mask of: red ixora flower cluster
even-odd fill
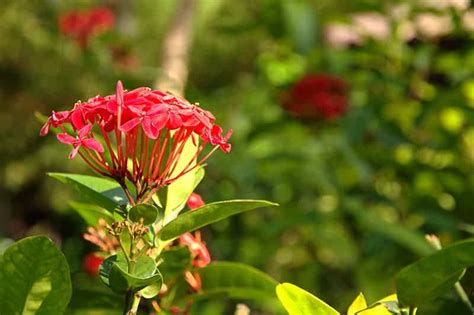
[[[45,137],[51,127],[58,128],[63,132],[56,136],[60,142],[72,145],[72,150],[68,158],[73,159],[77,154],[95,171],[101,175],[111,177],[126,188],[125,179],[129,180],[136,188],[136,200],[144,202],[161,187],[168,185],[183,175],[191,171],[201,164],[218,148],[227,154],[232,147],[227,141],[231,134],[231,130],[223,137],[221,127],[214,123],[215,119],[211,113],[172,94],[144,87],[124,92],[122,82],[118,81],[115,95],[93,97],[86,102],[77,102],[71,111],[53,112],[41,129],[40,135]],[[186,144],[191,142],[196,146],[192,156],[182,154]],[[207,144],[212,144],[211,150],[205,150]]]
[[[342,79],[323,74],[309,74],[294,84],[289,93],[285,96],[283,104],[291,114],[297,117],[315,119],[315,118],[334,119],[342,115],[346,112],[348,104],[347,93],[348,88],[346,83]]]
[[[87,45],[91,36],[97,35],[112,29],[115,23],[115,17],[112,11],[105,7],[97,7],[81,11],[77,10],[71,11],[61,16],[60,17],[58,22],[60,30],[63,34],[74,39],[80,47],[85,48]]]

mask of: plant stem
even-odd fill
[[[140,302],[141,297],[139,293],[135,293],[130,289],[131,290],[127,291],[124,308],[123,313],[123,315],[136,315],[137,313]]]
[[[136,204],[134,199],[132,195],[125,182],[123,181],[118,181],[120,185],[124,191],[125,194],[130,204],[133,206]]]
[[[473,315],[474,313],[474,308],[467,294],[461,285],[460,282],[456,282],[454,286],[458,295],[462,301],[463,301],[470,310]]]

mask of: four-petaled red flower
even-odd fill
[[[45,136],[51,127],[60,129],[62,132],[57,139],[63,143],[74,145],[69,157],[73,158],[78,154],[96,173],[113,178],[124,187],[126,179],[136,187],[136,200],[140,202],[147,201],[159,188],[170,184],[183,175],[193,170],[204,162],[218,148],[227,153],[232,149],[228,141],[232,131],[222,136],[222,128],[214,123],[215,117],[209,112],[183,99],[168,93],[143,87],[130,91],[125,91],[119,80],[114,95],[93,97],[86,102],[77,102],[71,111],[54,112],[41,129],[40,135]],[[184,148],[194,144],[194,155],[183,154]],[[207,144],[212,146],[207,150]],[[72,129],[74,134],[70,134]]]
[[[348,88],[346,83],[342,79],[324,74],[308,74],[293,85],[289,92],[284,96],[283,104],[291,114],[297,117],[315,119],[315,118],[334,119],[342,115],[346,112],[348,105],[347,92]]]
[[[73,149],[69,155],[69,159],[74,158],[78,152],[81,146],[85,147],[98,152],[102,153],[105,151],[101,143],[91,137],[91,133],[92,125],[86,125],[78,131],[78,136],[74,137],[66,133],[57,135],[57,139],[61,142],[67,144],[73,144]]]
[[[110,9],[103,7],[97,7],[81,11],[77,10],[71,11],[61,16],[60,17],[58,22],[60,30],[63,34],[75,40],[80,47],[85,48],[88,44],[90,38],[93,36],[111,30],[115,23],[115,18],[113,13]]]

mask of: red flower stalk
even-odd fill
[[[54,112],[41,129],[40,135],[45,136],[51,127],[58,128],[63,132],[56,137],[60,142],[73,145],[73,149],[69,156],[72,160],[77,154],[97,173],[114,179],[126,188],[125,180],[129,180],[136,187],[136,201],[146,202],[159,188],[170,184],[183,175],[193,170],[207,159],[218,147],[226,153],[230,152],[231,146],[227,141],[231,134],[231,130],[223,137],[221,127],[213,123],[215,119],[211,113],[174,95],[144,87],[125,92],[119,80],[115,95],[93,97],[86,102],[77,102],[71,111]],[[197,147],[193,157],[182,155],[185,144],[191,142]],[[208,144],[212,144],[211,150],[205,150]],[[133,203],[133,198],[129,196],[130,202]]]
[[[342,79],[333,77],[325,74],[309,74],[304,77],[294,85],[286,96],[283,103],[290,113],[297,117],[316,119],[314,118],[334,119],[340,116],[346,112],[348,104],[347,95],[347,85]]]
[[[89,39],[93,36],[103,33],[112,29],[115,23],[115,18],[113,12],[107,8],[103,7],[97,7],[83,11],[71,11],[61,16],[60,17],[58,22],[60,30],[63,34],[73,39],[78,43],[80,47],[84,48],[88,45]]]

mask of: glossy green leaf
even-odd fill
[[[61,173],[48,173],[48,175],[64,183],[71,185],[80,195],[81,200],[92,203],[104,208],[113,213],[114,208],[121,204],[127,203],[127,199],[122,189],[119,184],[111,180],[104,178],[85,175]]]
[[[264,207],[275,206],[278,204],[262,200],[230,200],[228,201],[222,201],[208,204],[195,210],[184,213],[168,224],[160,231],[159,236],[162,240],[169,240],[177,237],[183,234],[183,233],[193,231],[210,224],[221,220],[236,214],[254,209]]]
[[[465,241],[459,242],[445,248],[406,267],[399,272],[396,277],[397,290],[399,301],[405,305],[417,306],[430,301],[449,290],[453,289],[454,284],[463,276],[464,269],[474,265],[474,239],[470,239]]]
[[[162,276],[156,267],[156,263],[151,257],[145,256],[140,256],[135,263],[134,271],[129,272],[127,262],[120,256],[115,255],[104,260],[100,267],[100,276],[103,282],[115,291],[118,292],[125,292],[130,289],[137,291],[142,289],[152,284],[156,284],[161,287],[162,281]]]
[[[96,226],[99,219],[103,219],[110,224],[114,222],[115,220],[114,216],[110,212],[103,208],[94,204],[84,203],[74,201],[70,201],[69,204],[73,210],[75,210],[84,220],[88,226]]]
[[[288,283],[284,283],[278,285],[276,289],[277,296],[284,307],[290,315],[338,315],[339,313],[330,306],[315,296],[304,290],[292,284]]]
[[[69,270],[66,259],[59,249],[46,236],[27,237],[10,246],[0,258],[0,314],[47,315],[63,313],[70,300],[72,291]]]
[[[157,219],[159,215],[159,210],[155,206],[147,204],[139,204],[134,206],[129,210],[128,215],[129,220],[133,222],[138,222],[142,219],[144,220],[143,223],[145,225],[150,225],[154,223]]]
[[[277,303],[275,296],[275,289],[278,283],[268,275],[250,266],[243,264],[231,262],[214,262],[209,265],[199,270],[202,282],[202,292],[191,297],[194,299],[213,298],[217,296],[221,296],[227,298],[232,298],[256,300],[272,302]]]

